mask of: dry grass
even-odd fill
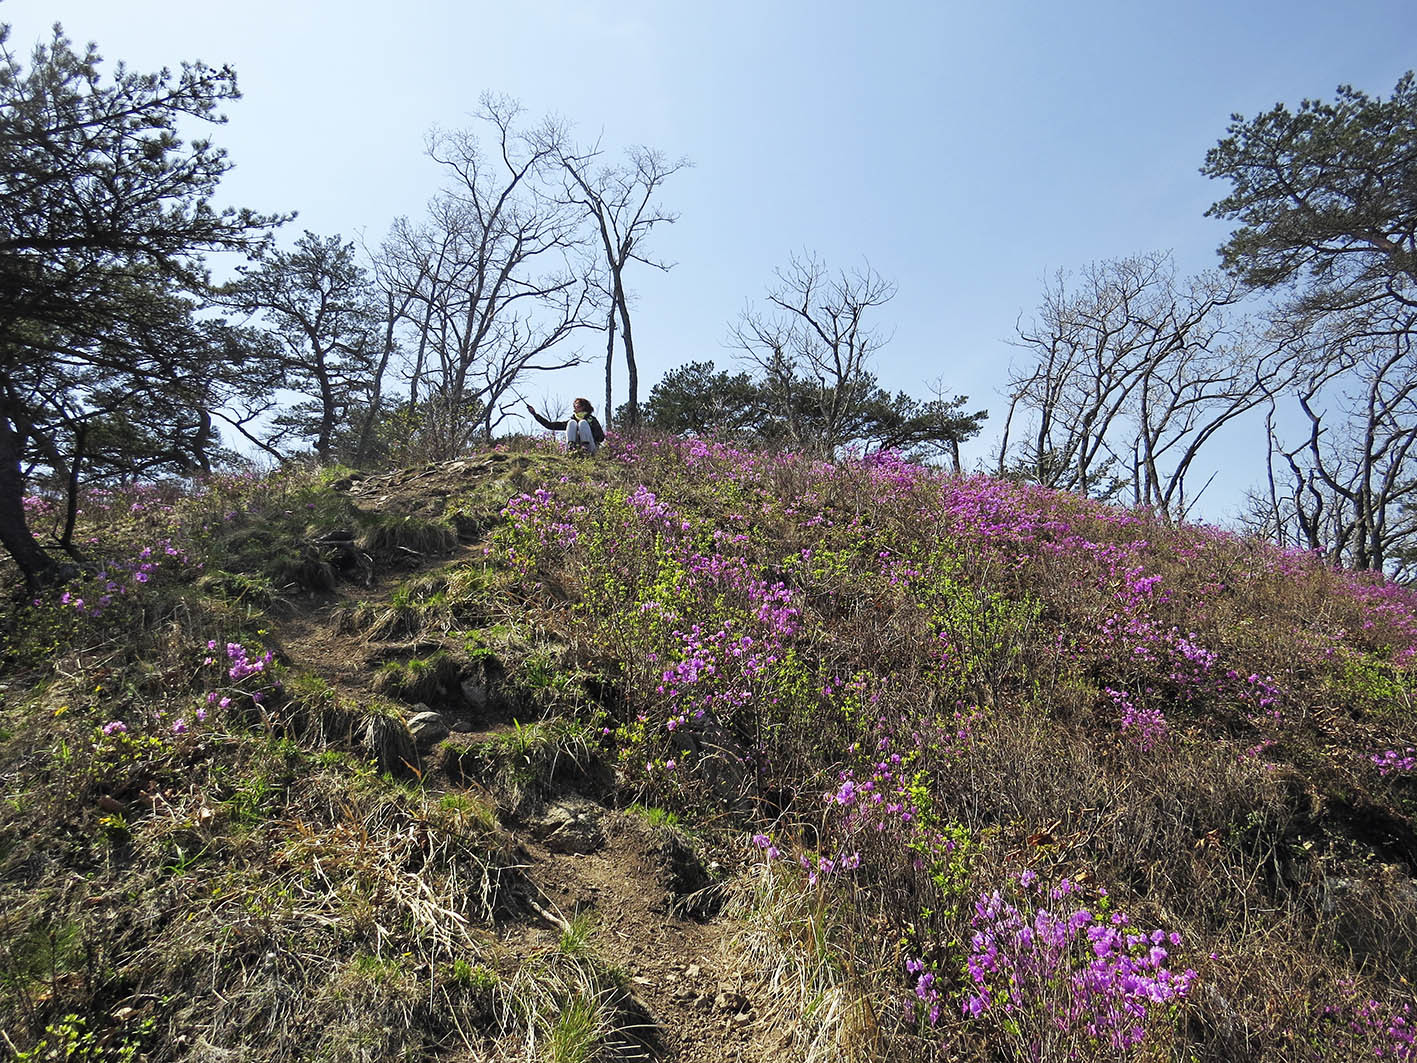
[[[810,887],[794,867],[759,865],[731,891],[723,914],[741,925],[730,946],[744,969],[761,973],[761,983],[754,991],[766,997],[771,1024],[789,1035],[794,1057],[808,1063],[881,1059],[890,1040],[887,1028],[901,1023],[900,1007],[887,1004],[883,1015],[876,983],[891,959],[861,942],[848,900]]]
[[[554,490],[546,526],[500,527],[485,565],[407,581],[385,603],[352,610],[346,629],[372,639],[444,641],[466,624],[511,617],[511,632],[467,648],[497,654],[507,705],[538,721],[442,754],[450,779],[484,785],[504,812],[520,812],[612,751],[619,773],[595,785],[673,812],[707,838],[769,833],[784,858],[730,885],[740,961],[765,977],[760,1008],[794,1033],[791,1052],[802,1059],[1036,1059],[1345,1060],[1395,1050],[1387,1028],[1417,979],[1417,782],[1375,771],[1372,752],[1410,742],[1414,681],[1405,598],[1253,543],[1016,486],[954,480],[871,463],[832,466],[638,440],[647,458],[586,466]],[[496,949],[485,927],[517,873],[491,801],[442,802],[362,766],[361,742],[389,775],[415,762],[406,730],[392,709],[344,704],[326,688],[293,682],[284,701],[244,709],[200,741],[136,748],[118,765],[97,757],[94,731],[106,718],[190,707],[201,644],[254,620],[259,588],[225,581],[184,605],[171,601],[135,626],[45,656],[33,626],[11,656],[45,660],[0,746],[7,811],[0,839],[0,904],[9,1026],[37,1045],[66,1008],[164,1058],[388,1058],[498,1037],[506,1055],[581,1062],[639,1050],[632,1004],[582,927],[514,959]],[[1172,966],[1198,972],[1188,996],[1147,1014],[1145,1042],[1125,1051],[1074,1027],[1040,1026],[1072,993],[1071,969],[1012,1016],[963,1017],[977,901],[995,891],[1017,899],[1021,871],[1078,887],[1065,902],[1179,934]],[[379,682],[390,696],[426,701],[458,679],[451,656],[390,665]],[[372,548],[411,558],[447,540],[402,519]],[[905,961],[928,962],[938,977],[940,1015],[930,1023]],[[1157,713],[1165,727],[1141,742],[1110,689]],[[878,776],[888,814],[830,795]],[[852,852],[860,866],[812,884],[800,865]],[[747,633],[764,656],[753,671],[720,649]],[[786,600],[794,611],[780,632],[768,632],[763,605]],[[253,553],[277,533],[250,520],[237,530]],[[522,466],[529,489],[552,464]],[[692,681],[665,676],[694,658]],[[720,858],[743,867],[738,844]]]
[[[371,518],[357,540],[359,547],[376,558],[389,559],[445,555],[456,548],[458,540],[457,531],[441,521],[432,521],[411,515],[390,516]]]

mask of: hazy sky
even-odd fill
[[[379,242],[393,217],[419,214],[441,177],[422,152],[429,126],[463,127],[484,89],[515,95],[533,116],[555,112],[609,145],[644,143],[695,162],[665,185],[664,202],[682,217],[654,235],[654,250],[678,264],[669,274],[626,274],[636,293],[634,325],[644,395],[664,371],[693,358],[731,366],[726,326],[794,251],[814,250],[834,267],[868,262],[900,288],[879,321],[894,333],[876,368],[883,384],[923,394],[922,382],[939,377],[997,414],[969,455],[979,459],[997,435],[1014,322],[1037,304],[1045,275],[1098,260],[1169,247],[1187,273],[1212,267],[1227,227],[1201,215],[1226,189],[1197,173],[1206,150],[1223,134],[1230,115],[1332,94],[1340,82],[1383,96],[1417,59],[1417,0],[1231,0],[1220,2],[843,3],[551,0],[520,2],[265,0],[175,5],[168,0],[3,0],[0,13],[21,56],[58,19],[78,45],[95,40],[106,60],[145,70],[189,60],[233,64],[244,96],[214,136],[236,165],[223,184],[224,199],[260,210],[300,212],[285,239],[306,228]],[[529,385],[533,398],[603,393],[599,361]],[[603,336],[585,335],[585,352],[603,351]]]

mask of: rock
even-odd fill
[[[1406,963],[1417,950],[1417,890],[1408,876],[1388,874],[1384,876],[1326,876],[1321,880],[1320,909],[1330,932],[1338,942],[1358,960]]]
[[[553,852],[584,854],[595,852],[604,846],[606,838],[602,824],[604,809],[583,797],[572,795],[560,799],[548,807],[540,819],[533,824],[533,834],[542,840]]]
[[[419,711],[408,720],[408,728],[418,745],[428,745],[444,739],[450,733],[450,729],[442,714],[422,706],[423,711]]]
[[[737,1014],[749,1010],[749,1005],[746,997],[735,989],[721,987],[714,1000],[714,1006],[716,1010]]]
[[[1238,1048],[1238,1039],[1244,1035],[1244,1020],[1230,1000],[1221,993],[1212,982],[1203,982],[1197,1001],[1201,1012],[1214,1031],[1220,1044]]]
[[[713,882],[703,862],[684,836],[671,829],[660,831],[659,859],[660,868],[658,877],[661,883],[676,899],[672,906],[674,910],[697,916],[710,915],[716,906],[717,898],[705,895],[697,897],[693,904],[685,904],[684,900],[707,889]]]
[[[506,680],[506,671],[501,662],[491,655],[480,655],[466,666],[459,678],[459,689],[475,718],[490,715],[499,715],[506,709],[504,687]]]
[[[706,713],[702,718],[689,720],[674,732],[671,740],[680,754],[697,760],[696,770],[709,787],[714,799],[729,810],[744,811],[751,807],[751,768],[747,760],[747,749],[742,742],[710,714]]]
[[[479,674],[461,681],[461,691],[464,697],[471,706],[476,709],[483,709],[487,705],[489,694],[488,683],[485,675]]]

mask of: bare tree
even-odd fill
[[[853,271],[831,272],[821,260],[811,253],[791,258],[787,267],[776,270],[777,283],[768,290],[766,310],[747,308],[731,328],[730,342],[756,370],[785,424],[789,443],[798,449],[829,455],[850,436],[850,420],[876,384],[868,369],[876,352],[887,340],[871,325],[871,311],[888,303],[897,289],[867,264]]]
[[[1213,274],[1178,280],[1170,254],[1157,253],[1090,265],[1073,288],[1062,273],[1049,286],[1034,321],[1018,328],[1019,345],[1029,353],[1023,364],[1012,367],[1009,388],[1010,406],[999,451],[999,472],[1012,471],[1051,486],[1109,497],[1130,495],[1131,503],[1153,507],[1169,520],[1182,518],[1196,497],[1187,497],[1188,477],[1205,445],[1224,427],[1267,400],[1288,366],[1285,344],[1260,337],[1225,313],[1242,295],[1238,283]],[[1010,433],[1017,430],[1021,441],[1011,445]]]
[[[1361,327],[1354,321],[1316,342],[1305,362],[1311,367],[1297,383],[1294,395],[1306,429],[1288,446],[1270,417],[1269,519],[1278,540],[1322,552],[1335,564],[1346,564],[1360,570],[1381,570],[1391,563],[1410,563],[1417,550],[1417,369],[1412,348],[1417,313],[1403,309],[1387,316],[1387,327],[1365,315]]]
[[[388,276],[401,310],[402,327],[411,332],[410,405],[421,410],[431,453],[449,457],[461,451],[476,432],[488,436],[510,410],[506,398],[524,373],[577,365],[581,356],[558,348],[574,330],[588,326],[593,299],[582,257],[579,210],[543,193],[544,182],[559,163],[559,134],[551,122],[532,132],[519,127],[520,107],[506,98],[484,95],[477,117],[486,133],[485,141],[470,132],[434,131],[427,150],[450,173],[449,187],[432,201],[423,223],[396,222],[385,246]]]
[[[673,264],[649,255],[643,245],[656,224],[672,224],[679,216],[653,201],[662,184],[674,174],[692,164],[685,158],[671,160],[660,151],[639,145],[626,150],[620,163],[603,163],[599,144],[584,150],[562,145],[559,155],[564,177],[564,199],[582,209],[598,234],[605,270],[605,285],[608,304],[606,321],[607,343],[605,370],[605,418],[608,424],[613,410],[613,358],[617,314],[628,376],[628,414],[632,424],[639,419],[638,374],[624,272],[630,262],[638,262],[664,272]]]
[[[391,233],[391,239],[377,254],[365,246],[364,251],[371,264],[371,284],[382,307],[381,319],[378,323],[376,358],[367,406],[363,413],[354,446],[353,465],[363,467],[372,457],[376,428],[383,413],[384,383],[391,364],[400,351],[399,334],[400,324],[407,320],[428,271],[426,262],[416,253],[407,259],[400,256],[401,245],[394,241]]]

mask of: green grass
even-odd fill
[[[677,812],[654,806],[647,806],[636,803],[629,806],[626,810],[630,814],[639,816],[650,826],[656,828],[678,828],[681,824],[680,818]]]
[[[585,910],[576,913],[568,920],[558,939],[557,948],[562,955],[569,958],[581,960],[593,957],[598,920],[593,911]]]
[[[562,1005],[552,1021],[546,1037],[543,1059],[548,1063],[592,1063],[602,1050],[606,1029],[603,1005],[582,995],[576,995]]]

